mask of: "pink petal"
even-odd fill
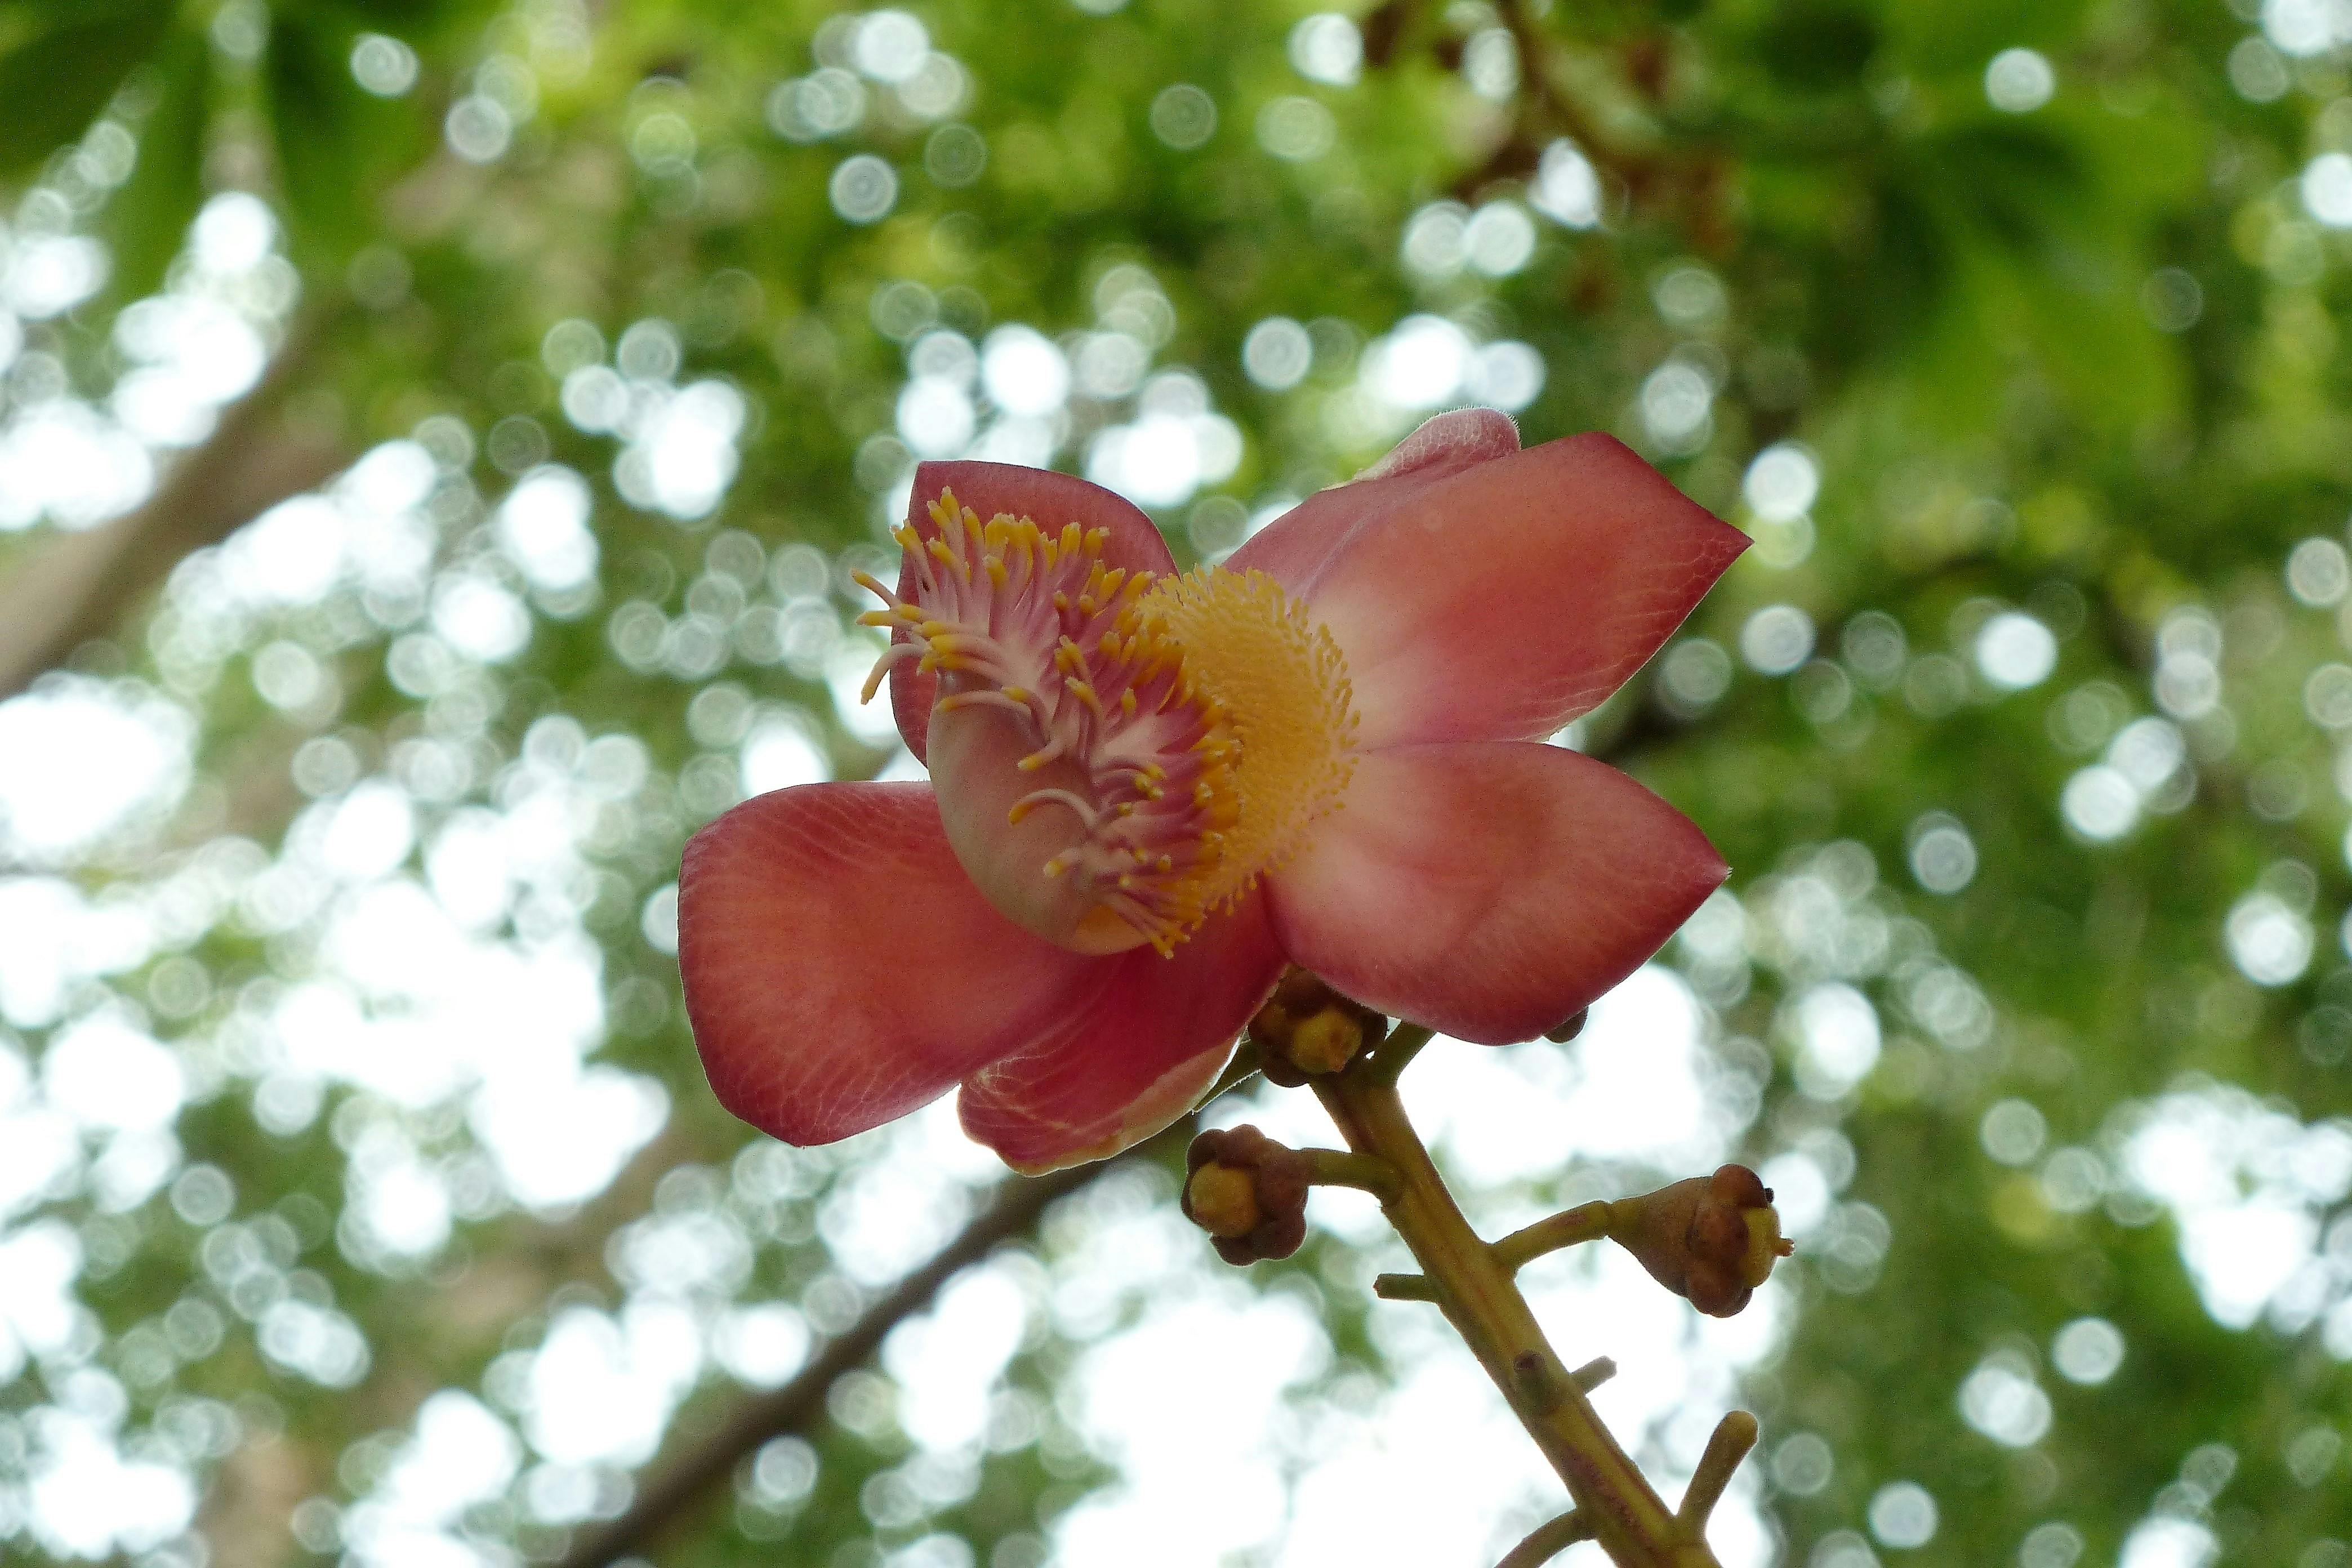
[[[1346,654],[1362,723],[1359,742],[1364,747],[1454,740],[1541,739],[1601,702],[1649,658],[1749,542],[1708,514],[1618,441],[1590,434],[1463,468],[1423,487],[1350,533],[1307,586],[1307,595]]]
[[[965,1131],[1017,1169],[1030,1173],[1109,1156],[1158,1131],[1191,1109],[1227,1060],[1235,1038],[1267,996],[1285,963],[1267,923],[1263,900],[1253,898],[1231,914],[1213,917],[1169,959],[1146,947],[1095,962],[1114,973],[1091,1005],[1074,1010],[1062,1028],[973,1075],[964,1084],[959,1110]]]
[[[1147,515],[1119,495],[1083,479],[1051,470],[981,461],[933,461],[919,465],[910,495],[908,522],[927,541],[938,533],[928,510],[946,489],[985,521],[1000,513],[1028,517],[1055,532],[1069,522],[1110,530],[1103,558],[1113,566],[1163,574],[1174,570],[1174,561],[1161,534]],[[936,693],[937,677],[918,674],[913,659],[894,666],[890,681],[893,713],[906,744],[919,760],[925,758],[927,729]],[[910,596],[914,585],[903,564],[898,592]],[[907,641],[904,632],[897,632],[893,641]]]
[[[1508,416],[1490,408],[1473,408],[1439,415],[1427,421],[1381,460],[1348,484],[1315,494],[1244,543],[1225,563],[1230,571],[1265,571],[1293,592],[1305,592],[1335,549],[1360,526],[1389,512],[1432,484],[1481,462],[1508,456],[1519,450],[1517,428]]]
[[[698,834],[686,849],[679,894],[679,957],[689,1018],[712,1089],[730,1111],[786,1142],[803,1145],[834,1142],[911,1111],[990,1061],[1030,1044],[1092,999],[1108,975],[1101,962],[1059,950],[1015,928],[987,903],[951,857],[930,788],[918,784],[824,784],[772,792],[737,806]]]
[[[1408,747],[1362,755],[1342,807],[1317,827],[1307,848],[1268,879],[1275,931],[1294,961],[1363,1003],[1466,1040],[1496,1045],[1532,1037],[1580,1011],[1647,960],[1728,873],[1696,825],[1630,778],[1590,758],[1560,748],[1525,742],[1471,742]]]
[[[1359,481],[1412,476],[1435,478],[1520,450],[1517,424],[1502,411],[1486,407],[1470,407],[1437,415],[1426,421],[1382,458],[1356,477]]]
[[[905,743],[918,762],[928,762],[928,725],[938,694],[938,673],[919,674],[916,659],[905,659],[894,667],[887,686],[893,716]],[[903,628],[893,628],[892,642],[897,643],[911,640]]]

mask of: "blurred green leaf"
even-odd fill
[[[20,175],[84,132],[135,67],[148,58],[173,23],[179,8],[166,0],[53,0],[39,5],[21,3],[0,16],[0,175]]]
[[[380,99],[360,89],[350,71],[351,47],[359,30],[341,10],[323,10],[279,18],[272,29],[267,64],[267,80],[275,153],[285,197],[285,214],[292,243],[301,256],[336,266],[372,238],[375,222],[374,204],[390,180],[409,168],[426,138],[414,100]]]
[[[2061,51],[2080,31],[2090,0],[1969,0],[1964,4],[1915,4],[1901,0],[1883,0],[1879,6],[1894,57],[1906,68],[1929,75],[1947,73],[1962,78],[1977,76],[2002,49],[2022,47]]]
[[[110,200],[108,211],[109,240],[114,255],[110,284],[119,298],[131,300],[157,290],[206,194],[203,177],[212,87],[211,51],[202,37],[185,33],[168,39],[152,66],[152,104],[138,129],[137,161],[130,178]]]
[[[1757,60],[1780,81],[1803,90],[1824,91],[1858,86],[1881,41],[1877,25],[1864,7],[1833,0],[1801,0],[1796,4],[1770,8],[1757,37]]]
[[[2038,252],[2096,197],[2085,167],[2071,145],[2038,127],[2007,121],[1980,121],[1919,142],[1904,171],[1916,195],[1953,221],[1960,242],[1987,242],[2024,255]]]

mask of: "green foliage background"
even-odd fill
[[[460,1114],[407,1111],[347,1087],[302,1128],[273,1131],[236,1021],[327,962],[234,911],[97,984],[207,1068],[175,1131],[182,1159],[226,1172],[254,1244],[306,1272],[365,1333],[371,1370],[354,1387],[320,1388],[264,1355],[206,1258],[207,1226],[160,1191],[124,1214],[70,1177],[8,1222],[76,1228],[92,1348],[125,1389],[126,1429],[229,1412],[233,1435],[184,1458],[205,1489],[198,1543],[164,1543],[152,1562],[296,1563],[337,1555],[333,1511],[366,1492],[438,1387],[484,1389],[566,1303],[619,1300],[607,1245],[648,1213],[722,1212],[754,1245],[736,1295],[797,1300],[836,1274],[813,1217],[874,1147],[766,1162],[708,1098],[651,920],[686,836],[732,801],[746,714],[788,707],[815,727],[843,777],[888,754],[842,719],[821,668],[774,646],[790,544],[870,552],[909,451],[895,426],[911,343],[1026,322],[1051,337],[1156,321],[1157,366],[1190,367],[1241,455],[1230,477],[1159,515],[1181,556],[1230,546],[1247,510],[1345,479],[1410,426],[1362,391],[1367,346],[1417,312],[1541,355],[1541,394],[1519,414],[1528,440],[1615,431],[1761,542],[1676,645],[1585,728],[1584,743],[1636,773],[1707,830],[1737,868],[1745,928],[1722,907],[1667,956],[1706,1004],[1727,1081],[1755,1104],[1744,1153],[1804,1152],[1842,1191],[1822,1232],[1789,1268],[1798,1313],[1750,1388],[1782,1562],[2102,1563],[2152,1513],[2200,1522],[2223,1561],[2342,1568],[2352,1534],[2352,1220],[2325,1176],[2298,1203],[2310,1255],[2249,1326],[2225,1326],[2203,1304],[2165,1205],[2134,1190],[2134,1130],[2189,1101],[2270,1116],[2258,1143],[2351,1117],[2342,555],[2352,456],[2352,241],[2307,199],[2315,160],[2352,152],[2351,32],[2335,11],[2216,0],[1691,0],[1656,6],[1396,0],[1356,16],[1361,78],[1310,81],[1293,63],[1299,4],[913,0],[962,76],[936,115],[882,81],[838,131],[780,134],[777,84],[842,66],[856,13],[791,0],[7,0],[0,5],[0,184],[22,235],[47,224],[102,240],[109,281],[72,310],[25,328],[89,397],[122,374],[116,312],[159,289],[189,288],[184,240],[209,198],[244,190],[279,224],[297,300],[274,316],[281,416],[256,442],[323,439],[352,458],[434,421],[439,570],[497,570],[485,521],[517,476],[567,463],[595,486],[593,593],[533,596],[528,647],[420,679],[357,591],[242,621],[233,641],[187,655],[185,571],[160,600],[74,657],[84,676],[162,690],[193,715],[197,782],[173,809],[59,865],[24,865],[93,900],[136,898],[236,839],[267,861],[307,799],[295,759],[322,736],[362,774],[429,735],[461,749],[472,780],[425,819],[493,797],[551,714],[637,739],[651,762],[586,841],[589,864],[567,897],[600,947],[610,1025],[601,1058],[667,1088],[667,1119],[604,1195],[560,1215],[484,1203],[432,1257],[372,1265],[336,1243],[356,1127],[392,1125],[440,1169],[462,1168],[475,1136]],[[804,1501],[767,1510],[746,1481],[663,1549],[673,1563],[879,1562],[878,1552],[943,1529],[984,1563],[1035,1561],[1037,1531],[1107,1474],[1053,1401],[1081,1346],[1043,1321],[1007,1373],[1035,1439],[989,1452],[964,1497],[877,1524],[873,1479],[908,1442],[870,1401],[807,1435],[821,1462]],[[710,514],[678,519],[614,488],[618,441],[566,417],[561,323],[587,321],[592,353],[658,319],[680,346],[679,381],[717,378],[740,394],[740,471]],[[1414,264],[1432,204],[1517,205],[1572,142],[1596,173],[1600,221],[1534,216],[1533,245],[1503,273]],[[2111,842],[2071,826],[2062,802],[2136,721],[2184,748]],[[1799,1002],[1829,983],[1866,995],[1884,1026],[1877,1067],[1852,1087],[1807,1092]],[[1263,1289],[1301,1290],[1328,1316],[1331,1377],[1384,1367],[1339,1242],[1322,1237]],[[1970,1426],[1958,1402],[1988,1357],[2037,1384],[2047,1430],[2011,1447]],[[0,1498],[23,1500],[37,1412],[72,1370],[35,1362],[0,1392]],[[1821,479],[1801,520],[1761,518],[1742,489],[1753,458],[1795,442]],[[1997,616],[2030,614],[2056,638],[2055,669],[2022,690],[1979,657]],[[1870,1500],[1886,1482],[1923,1483],[1942,1527],[1910,1552],[1867,1545]],[[479,1506],[464,1531],[486,1550],[551,1558],[564,1532],[517,1500]],[[320,659],[333,695],[289,711],[256,695],[265,645],[291,640]],[[2120,1370],[2079,1388],[2050,1365],[2053,1336],[2091,1315],[2122,1330]],[[2232,961],[2232,914],[2302,931],[2316,956],[2263,984]],[[1279,391],[1245,374],[1244,345],[1275,317],[1309,324],[1311,368]],[[2055,94],[2006,111],[1988,98],[1989,65],[2029,47],[2055,68]],[[828,194],[837,169],[877,156],[896,174],[887,212],[854,223]],[[362,89],[351,62],[364,37],[395,37],[415,53],[414,84],[390,97]],[[1975,857],[1957,890],[1913,869],[1929,813],[1956,823]],[[218,1348],[142,1362],[177,1301],[214,1301]],[[1074,397],[1054,454],[1080,465],[1132,395]],[[486,99],[506,118],[507,142],[475,162],[453,151],[453,115]],[[1704,424],[1661,434],[1661,367],[1696,371]],[[1180,148],[1154,126],[1192,83],[1215,106],[1213,130]],[[30,573],[63,531],[0,535],[0,582]],[[1568,1172],[1497,1205],[1683,1173]],[[740,1392],[706,1374],[676,1421],[678,1444]],[[1759,625],[1811,627],[1812,651],[1766,673]],[[91,150],[127,132],[126,174],[94,179]],[[1988,1112],[2041,1127],[2031,1149],[1990,1136]],[[53,1021],[0,1035],[37,1062]]]

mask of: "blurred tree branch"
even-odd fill
[[[784,1386],[742,1402],[708,1437],[639,1490],[632,1506],[616,1520],[575,1542],[555,1568],[603,1568],[656,1538],[747,1458],[772,1438],[803,1430],[822,1415],[831,1384],[874,1355],[893,1327],[929,1308],[947,1281],[1003,1244],[1031,1235],[1046,1207],[1118,1168],[1169,1159],[1188,1145],[1197,1127],[1200,1110],[1257,1076],[1256,1048],[1246,1040],[1197,1109],[1118,1158],[1006,1183],[995,1203],[924,1266],[907,1276]]]
[[[185,555],[220,542],[268,508],[324,482],[352,459],[343,443],[288,418],[289,402],[314,368],[329,324],[315,315],[298,322],[257,386],[224,414],[213,436],[167,470],[152,499],[130,514],[86,531],[55,532],[0,584],[0,701],[15,696],[86,642],[113,635]]]
[[[1501,0],[1497,9],[1517,48],[1522,78],[1509,132],[1480,164],[1465,172],[1454,184],[1454,195],[1468,202],[1498,179],[1524,179],[1536,173],[1545,148],[1558,137],[1570,140],[1612,187],[1606,195],[1654,214],[1671,214],[1685,226],[1696,247],[1715,255],[1728,248],[1736,237],[1727,206],[1728,172],[1723,154],[1714,150],[1669,147],[1652,133],[1629,132],[1589,102],[1577,84],[1566,44],[1547,32],[1525,0]],[[1648,36],[1626,47],[1622,62],[1627,89],[1653,109],[1663,99],[1667,63],[1663,39]]]
[[[1005,1243],[1030,1234],[1049,1204],[1082,1189],[1115,1167],[1163,1152],[1175,1132],[1189,1140],[1193,1121],[1189,1116],[1122,1161],[1068,1168],[1039,1178],[1008,1182],[995,1203],[927,1264],[907,1276],[786,1384],[771,1393],[744,1401],[708,1436],[641,1489],[631,1507],[617,1519],[577,1541],[557,1568],[600,1568],[644,1547],[759,1448],[776,1436],[803,1430],[824,1414],[826,1394],[835,1382],[872,1357],[893,1327],[929,1308],[949,1279]]]

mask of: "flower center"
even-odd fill
[[[946,491],[929,510],[938,535],[897,531],[909,564],[908,598],[861,576],[887,605],[862,621],[905,634],[877,663],[867,697],[895,663],[910,658],[941,679],[926,745],[950,842],[969,874],[1009,919],[1060,945],[1103,953],[1147,943],[1168,954],[1211,914],[1229,909],[1299,847],[1307,827],[1339,805],[1350,773],[1356,719],[1345,662],[1332,637],[1268,576],[1207,568],[1172,578],[1107,567],[1100,558],[1108,530],[1046,531],[1031,520],[1001,514],[985,523]]]

